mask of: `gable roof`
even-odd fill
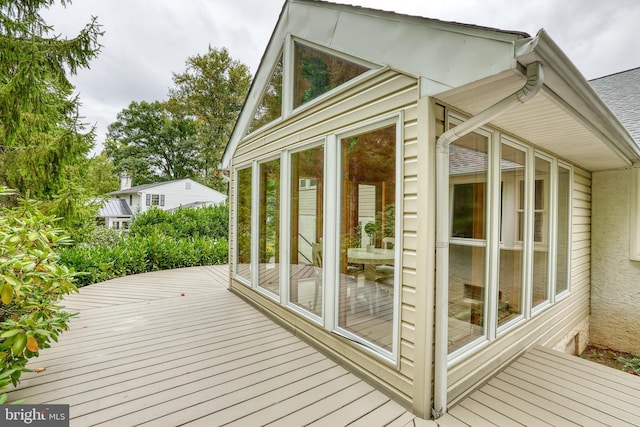
[[[594,79],[589,82],[594,89],[609,107],[614,114],[618,117],[634,139],[636,143],[640,145],[640,67],[624,71]]]
[[[531,38],[525,32],[507,31],[443,21],[315,0],[286,0],[222,159],[222,168],[228,168],[239,144],[251,141],[307,108],[311,102],[296,109],[284,103],[282,117],[248,135],[247,130],[272,76],[272,71],[283,52],[287,53],[286,43],[292,39],[318,46],[380,66],[368,72],[373,75],[386,67],[420,79],[420,97],[433,97],[441,103],[473,116],[520,89],[526,81],[524,70],[534,62],[539,62],[544,70],[544,87],[534,99],[503,113],[490,122],[493,126],[518,136],[571,161],[590,171],[625,167],[640,161],[640,148],[625,128],[596,93],[576,67],[543,29]]]

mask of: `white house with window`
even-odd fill
[[[222,160],[230,171],[231,273],[230,289],[260,307],[303,337],[315,343],[425,418],[437,417],[503,366],[535,344],[578,353],[588,342],[591,278],[591,244],[592,176],[599,171],[629,168],[640,161],[640,148],[553,40],[542,30],[536,35],[447,22],[313,0],[287,0],[284,6]]]
[[[110,228],[127,229],[134,215],[144,212],[153,207],[171,211],[183,207],[197,208],[197,207],[217,205],[226,201],[227,196],[217,191],[190,179],[183,179],[136,186],[131,187],[131,179],[125,175],[121,180],[121,186],[120,190],[110,193],[110,197],[99,211],[99,216],[104,219],[105,225]]]

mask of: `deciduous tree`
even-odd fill
[[[210,46],[206,54],[189,57],[186,62],[186,71],[173,74],[173,81],[176,87],[170,90],[170,103],[174,104],[187,115],[197,118],[197,137],[201,150],[200,157],[203,163],[202,182],[224,192],[226,188],[218,170],[222,154],[243,104],[251,81],[251,77],[248,67],[239,61],[232,58],[226,48],[217,49]]]
[[[109,125],[105,145],[105,152],[109,159],[113,161],[115,172],[119,174],[127,172],[135,185],[167,180],[197,177],[201,170],[200,151],[196,138],[196,120],[173,110],[169,104],[157,101],[151,102],[133,102],[125,109],[118,114],[116,122]]]

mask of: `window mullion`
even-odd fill
[[[524,212],[525,224],[523,247],[523,313],[525,318],[531,318],[533,278],[534,237],[534,219],[535,203],[534,199],[535,185],[535,157],[533,153],[533,148],[527,149],[527,155],[525,177],[525,201]]]
[[[488,220],[487,241],[487,261],[488,265],[486,271],[485,319],[486,335],[490,341],[495,339],[497,334],[497,321],[498,299],[500,243],[500,230],[501,224],[500,213],[501,181],[501,138],[498,132],[492,134],[490,141],[489,148],[488,173],[489,191],[486,216]]]
[[[549,300],[551,303],[555,303],[556,297],[556,276],[557,266],[556,262],[557,258],[557,230],[558,208],[558,163],[556,159],[553,159],[551,165],[550,181],[549,186],[550,191],[549,210],[549,242],[548,246],[549,254],[549,285],[548,283]]]
[[[289,297],[290,245],[291,240],[290,238],[291,230],[289,221],[290,217],[291,205],[290,201],[291,197],[290,190],[291,185],[290,158],[288,151],[283,151],[281,156],[280,163],[280,231],[279,235],[280,245],[280,303],[286,305],[290,299]]]
[[[326,191],[324,192],[325,216],[323,236],[323,251],[325,255],[323,259],[323,272],[325,280],[325,289],[323,306],[324,310],[325,327],[329,330],[335,330],[338,323],[338,295],[337,288],[339,281],[337,242],[338,236],[336,232],[339,228],[340,208],[339,210],[340,190],[338,175],[340,161],[338,139],[336,134],[327,136],[325,146],[325,185]]]

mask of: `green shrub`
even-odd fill
[[[206,236],[215,239],[228,238],[228,207],[226,203],[215,206],[198,208],[179,208],[173,213],[154,208],[136,217],[130,227],[130,234],[136,236],[150,236],[155,230],[169,237],[180,238]]]
[[[0,390],[5,389],[9,383],[16,385],[29,359],[38,356],[39,350],[48,347],[51,340],[57,341],[58,334],[67,329],[67,324],[71,315],[57,303],[67,294],[77,291],[74,282],[74,274],[64,265],[60,264],[58,256],[54,250],[57,246],[69,244],[70,240],[63,231],[54,227],[56,218],[42,214],[34,201],[22,200],[19,206],[12,209],[0,208]],[[0,196],[13,194],[4,187],[0,187]],[[3,392],[0,396],[0,403],[7,401],[7,394]]]

